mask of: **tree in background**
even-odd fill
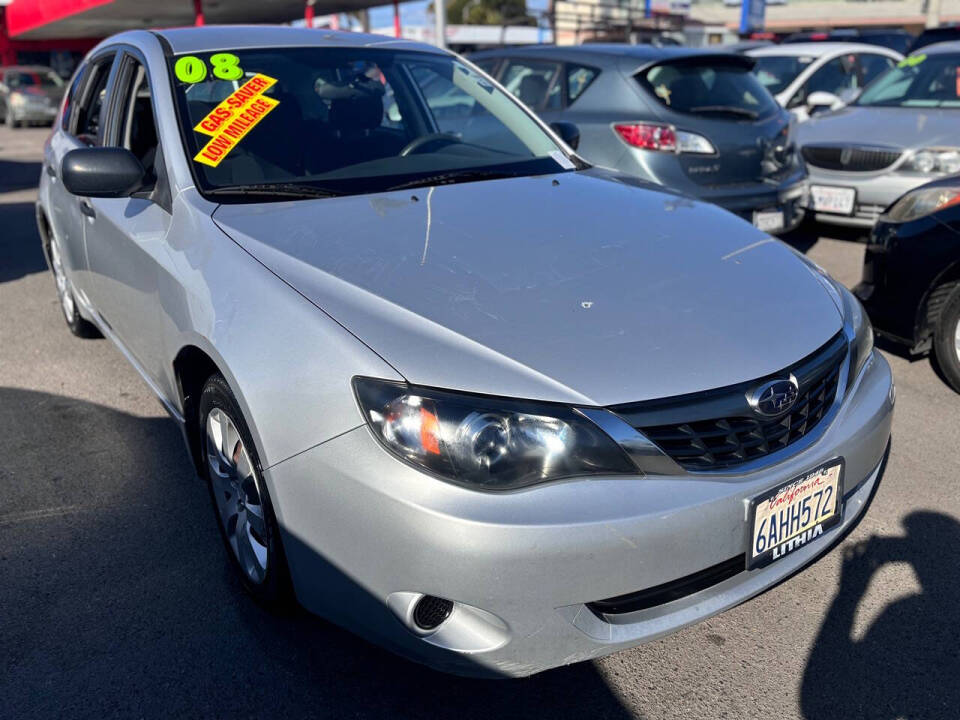
[[[447,22],[451,24],[504,25],[536,25],[536,19],[527,14],[526,0],[446,0]],[[434,2],[428,5],[428,12],[434,12]]]

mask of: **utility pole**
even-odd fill
[[[926,28],[936,28],[940,23],[940,12],[941,0],[927,0],[926,4]]]
[[[435,30],[435,45],[441,48],[446,48],[445,32],[446,28],[446,9],[444,0],[434,0]]]

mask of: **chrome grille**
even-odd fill
[[[806,358],[772,377],[796,377],[800,396],[786,414],[769,418],[758,416],[750,407],[746,398],[748,392],[768,377],[722,389],[665,400],[618,406],[610,409],[660,447],[663,451],[684,468],[695,471],[726,469],[760,458],[787,447],[808,434],[822,421],[835,401],[847,352],[845,336],[840,332],[831,341]]]
[[[883,148],[848,146],[831,146],[810,145],[802,147],[802,155],[807,163],[816,167],[831,170],[858,172],[867,172],[881,170],[891,166],[900,158],[902,151]]]

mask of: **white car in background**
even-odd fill
[[[836,109],[853,100],[868,83],[901,60],[903,56],[896,51],[880,46],[861,43],[833,42],[812,42],[775,45],[750,50],[746,54],[756,59],[754,71],[760,81],[782,106],[790,110],[800,122],[806,120],[814,113],[826,109]]]

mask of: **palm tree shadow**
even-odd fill
[[[0,567],[0,691],[8,717],[275,717],[473,717],[629,718],[629,714],[592,664],[584,663],[516,681],[496,682],[471,680],[445,675],[407,661],[303,611],[279,617],[262,610],[244,592],[228,565],[206,488],[196,477],[175,425],[166,419],[137,417],[92,403],[41,392],[0,387]]]
[[[844,555],[839,588],[808,659],[801,687],[801,707],[807,720],[842,718],[956,718],[960,704],[960,559],[960,523],[952,517],[934,511],[916,511],[903,520],[908,533],[901,537],[872,537],[848,549]],[[921,592],[889,603],[860,639],[852,640],[855,613],[873,575],[886,563],[910,562],[922,587]]]

